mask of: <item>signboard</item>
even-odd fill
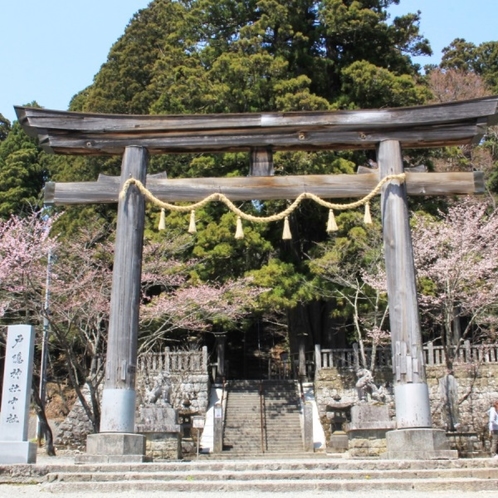
[[[192,428],[197,429],[203,429],[204,427],[204,417],[200,416],[196,416],[192,417]]]

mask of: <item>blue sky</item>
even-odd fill
[[[46,108],[66,110],[72,97],[91,83],[94,76],[105,61],[112,45],[124,32],[126,26],[134,13],[148,5],[148,0],[3,0],[0,15],[0,30],[2,41],[0,52],[0,67],[2,71],[0,82],[0,113],[13,122],[16,117],[12,105],[24,105],[34,101]],[[441,50],[457,37],[463,38],[477,45],[485,41],[498,40],[498,0],[400,0],[400,5],[390,9],[394,16],[418,10],[422,11],[420,27],[421,33],[431,41],[434,57],[415,59],[422,65],[440,62]]]

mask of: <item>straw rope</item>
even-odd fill
[[[364,197],[354,202],[342,204],[328,202],[314,194],[305,192],[301,194],[284,210],[279,213],[269,216],[255,216],[244,212],[240,209],[222,193],[213,193],[202,200],[187,206],[180,206],[161,201],[150,192],[139,180],[132,178],[128,179],[124,184],[120,194],[120,198],[124,197],[130,185],[135,185],[146,198],[160,208],[178,212],[190,212],[200,208],[206,205],[210,202],[219,201],[223,203],[233,212],[242,219],[253,222],[262,223],[277,221],[287,218],[299,205],[305,199],[310,199],[322,206],[334,210],[343,210],[352,209],[366,204],[375,196],[379,193],[383,185],[391,181],[398,181],[403,183],[407,176],[403,173],[395,175],[389,175],[381,179],[374,189]]]

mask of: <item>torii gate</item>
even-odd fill
[[[305,191],[326,198],[362,197],[370,192],[383,177],[403,173],[402,148],[421,148],[457,145],[478,141],[488,126],[498,123],[498,95],[479,99],[437,105],[377,110],[201,115],[149,116],[111,115],[66,112],[16,106],[19,122],[28,134],[38,138],[41,146],[50,153],[96,155],[123,155],[120,181],[109,178],[87,183],[47,184],[45,202],[59,204],[118,203],[118,215],[105,382],[102,400],[101,433],[88,438],[87,451],[106,458],[110,455],[123,459],[145,454],[143,436],[134,434],[135,384],[142,250],[144,223],[144,197],[133,184],[122,199],[118,197],[122,186],[131,177],[147,185],[154,195],[164,201],[197,201],[214,192],[222,192],[233,201],[256,199],[296,198]],[[388,439],[388,452],[397,457],[410,458],[413,453],[402,448],[417,449],[428,457],[437,457],[444,445],[439,431],[432,429],[429,399],[422,354],[422,342],[416,293],[415,276],[406,195],[440,195],[481,193],[485,190],[482,173],[407,173],[405,182],[391,181],[382,186],[381,201],[391,330],[397,426],[395,437]],[[251,174],[260,178],[186,179],[159,179],[146,177],[149,154],[230,152],[247,151],[251,153]],[[276,150],[338,150],[343,149],[376,149],[379,171],[360,175],[316,175],[273,177],[272,152]]]

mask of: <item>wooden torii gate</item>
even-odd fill
[[[57,111],[16,106],[17,118],[27,133],[38,138],[41,146],[48,152],[62,154],[105,155],[123,155],[120,180],[103,177],[96,182],[46,185],[46,202],[58,204],[118,203],[118,215],[105,382],[102,400],[101,434],[89,436],[86,451],[103,457],[132,458],[145,452],[143,437],[134,433],[136,363],[145,199],[134,184],[127,189],[124,198],[119,196],[122,186],[131,177],[142,182],[161,201],[199,201],[214,192],[224,193],[231,201],[258,199],[295,198],[305,191],[327,199],[366,196],[385,176],[403,173],[402,148],[424,148],[466,144],[479,141],[488,126],[498,123],[497,96],[479,99],[419,107],[353,111],[154,116],[108,115]],[[395,387],[397,436],[388,441],[393,457],[412,458],[413,451],[403,453],[402,448],[416,446],[427,457],[441,456],[442,441],[432,424],[424,365],[407,203],[407,195],[443,195],[483,193],[484,185],[482,173],[423,173],[407,172],[405,182],[391,181],[382,187],[381,199]],[[360,175],[314,175],[273,177],[272,152],[276,150],[338,150],[342,149],[375,149],[377,154],[378,171]],[[251,154],[251,177],[237,178],[160,179],[147,176],[148,154],[229,152],[246,151]]]

